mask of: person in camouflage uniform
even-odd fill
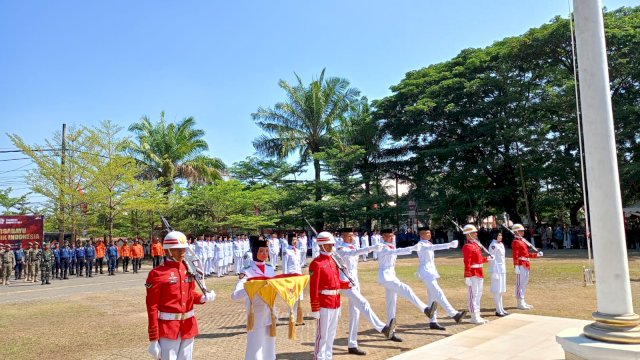
[[[15,266],[15,257],[10,245],[7,244],[3,246],[4,250],[0,254],[3,272],[2,277],[2,285],[8,285],[10,284],[9,280],[11,275],[12,270]]]
[[[44,243],[44,249],[38,255],[39,262],[41,273],[41,285],[50,284],[49,279],[51,275],[51,266],[54,260],[53,252],[49,248],[48,243]]]
[[[37,280],[38,275],[40,272],[40,259],[42,251],[42,249],[39,249],[39,245],[38,242],[34,242],[33,245],[32,249],[30,251],[30,259],[32,263],[32,277],[31,279],[34,284]]]

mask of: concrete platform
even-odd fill
[[[395,360],[416,360],[420,359],[439,360],[462,360],[466,359],[483,360],[556,360],[565,359],[564,349],[556,342],[556,335],[567,328],[581,328],[593,321],[522,314],[512,314],[508,316],[468,330],[391,358]]]

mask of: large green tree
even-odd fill
[[[305,85],[300,77],[296,74],[297,83],[292,85],[283,80],[279,80],[279,85],[285,92],[287,99],[283,102],[278,102],[271,108],[260,107],[252,116],[254,120],[266,134],[259,136],[253,143],[255,148],[260,154],[270,157],[285,158],[297,152],[300,163],[304,164],[313,161],[315,181],[315,202],[321,201],[322,196],[320,159],[312,157],[331,143],[328,135],[347,111],[359,94],[357,89],[349,87],[349,83],[346,79],[335,77],[325,78],[324,68],[318,78],[312,81],[309,85]],[[323,229],[322,213],[315,213],[318,229]]]
[[[193,117],[188,117],[176,123],[166,123],[164,111],[162,112],[159,121],[154,124],[146,115],[128,128],[136,137],[126,145],[127,152],[144,167],[144,179],[158,179],[167,194],[172,190],[177,179],[182,179],[191,183],[204,184],[221,178],[226,168],[222,160],[202,154],[208,150],[208,144],[203,138],[205,134],[203,130],[195,128],[195,121]]]

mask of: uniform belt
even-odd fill
[[[525,257],[519,257],[518,260],[525,261],[529,262],[529,258]]]
[[[320,294],[325,295],[339,295],[339,290],[331,290],[325,289],[320,291]]]
[[[469,267],[472,268],[481,268],[484,266],[481,264],[473,264]]]
[[[184,320],[190,318],[194,316],[194,310],[192,310],[186,313],[173,313],[159,312],[157,317],[161,320]]]

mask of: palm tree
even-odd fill
[[[143,177],[149,179],[160,179],[160,183],[167,195],[171,191],[176,180],[183,179],[191,183],[204,183],[220,179],[226,169],[225,163],[218,158],[202,155],[203,152],[208,150],[208,145],[202,138],[205,134],[203,130],[195,129],[195,120],[191,117],[185,118],[177,123],[165,123],[165,112],[161,112],[159,123],[153,124],[145,115],[137,122],[130,126],[128,130],[135,134],[135,140],[127,143],[126,149],[138,163],[142,165],[144,170]]]
[[[253,143],[258,153],[270,157],[285,158],[297,151],[301,164],[307,164],[309,160],[313,160],[315,179],[315,202],[320,201],[322,197],[320,182],[321,169],[319,160],[313,156],[330,143],[329,133],[343,116],[349,108],[351,103],[359,96],[359,90],[350,87],[347,79],[332,77],[325,79],[325,68],[318,79],[305,86],[300,77],[296,74],[297,84],[293,86],[283,80],[279,80],[279,86],[285,91],[288,101],[276,103],[273,108],[260,108],[251,116],[266,133],[258,137]],[[323,225],[319,220],[318,226],[321,230]],[[321,214],[316,214],[317,219],[321,219]]]

